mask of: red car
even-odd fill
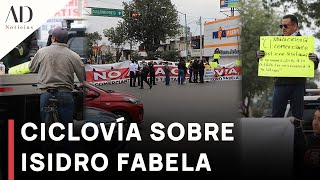
[[[143,104],[134,96],[126,93],[109,90],[105,90],[98,87],[90,83],[84,83],[82,87],[85,97],[84,105],[86,106],[99,108],[111,112],[115,114],[123,117],[130,122],[137,123],[142,123],[143,121],[144,111]]]

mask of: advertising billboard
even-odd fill
[[[215,51],[219,50],[221,57],[226,56],[238,56],[239,52],[239,46],[240,30],[239,23],[240,25],[239,16],[235,16],[233,17],[227,18],[205,23],[204,26],[204,56],[213,56],[214,52]]]
[[[239,0],[220,0],[220,8],[224,8],[237,7],[239,2]]]

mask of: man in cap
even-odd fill
[[[78,78],[81,83],[85,81],[84,65],[81,60],[79,55],[74,52],[67,47],[68,31],[62,27],[58,27],[53,30],[51,39],[52,43],[51,45],[40,49],[35,55],[31,62],[30,61],[29,67],[31,72],[38,72],[38,87],[41,91],[40,102],[40,113],[43,123],[46,119],[48,113],[44,111],[44,107],[48,106],[49,100],[53,95],[59,100],[58,106],[58,110],[60,117],[60,121],[65,125],[73,122],[73,116],[74,106],[72,93],[71,93],[74,87],[74,72]]]

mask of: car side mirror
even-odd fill
[[[98,96],[95,92],[91,91],[89,91],[85,93],[85,96],[88,98],[97,98]]]

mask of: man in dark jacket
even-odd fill
[[[200,83],[204,83],[204,73],[205,67],[203,62],[202,59],[199,63],[199,71]]]
[[[199,69],[200,69],[199,65],[199,61],[197,60],[196,59],[193,63],[193,81],[194,83],[198,83]]]
[[[164,84],[169,85],[170,81],[170,69],[168,65],[168,62],[165,62],[164,69],[165,74],[166,78],[165,81],[166,83]]]
[[[189,61],[188,69],[189,71],[189,83],[192,83],[193,73],[193,61]]]
[[[178,84],[182,85],[183,84],[185,79],[186,65],[184,60],[182,59],[181,59],[178,64]]]
[[[306,78],[302,77],[279,77],[275,79],[275,83],[273,95],[272,106],[272,117],[283,117],[287,106],[288,100],[290,100],[290,104],[292,109],[292,116],[298,119],[302,119],[303,115],[304,105],[304,98]],[[301,36],[298,30],[298,20],[296,16],[292,15],[287,15],[283,17],[280,27],[282,30],[284,36]],[[314,62],[315,71],[317,69],[319,61],[317,56],[313,53],[309,54],[309,59]],[[259,59],[265,56],[265,52],[260,50],[257,53],[257,58]]]
[[[152,88],[152,84],[149,83],[147,79],[147,77],[149,73],[150,72],[149,67],[146,63],[142,63],[142,68],[140,72],[141,80],[140,85],[141,83],[141,85],[140,89],[144,89],[143,85],[143,81],[144,81],[148,84],[150,89]]]
[[[150,84],[154,85],[158,85],[155,83],[155,70],[153,61],[151,61],[147,64],[149,65],[150,75]]]
[[[137,65],[136,78],[138,81],[138,86],[141,86],[141,65],[142,64],[138,63],[138,61],[135,61],[135,62],[138,66]]]

